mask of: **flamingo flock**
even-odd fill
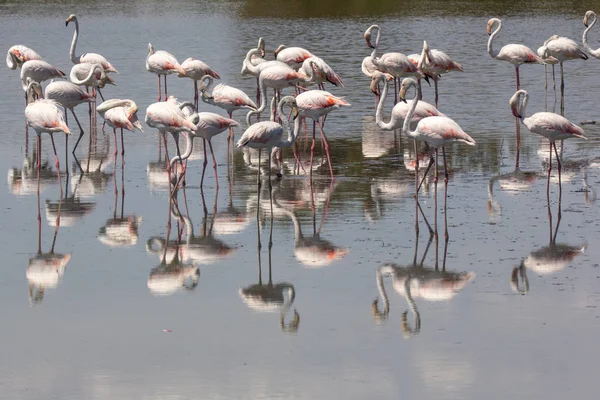
[[[234,156],[235,129],[243,125],[234,119],[233,112],[244,109],[246,125],[236,148],[254,148],[259,150],[259,165],[262,149],[268,150],[268,180],[271,188],[271,161],[286,147],[292,147],[297,161],[304,167],[295,151],[294,144],[303,133],[301,120],[312,119],[313,125],[309,172],[312,178],[316,131],[318,127],[331,178],[334,179],[334,168],[325,130],[325,120],[331,111],[352,106],[350,102],[325,90],[325,84],[343,88],[343,80],[325,60],[310,50],[301,47],[280,45],[273,51],[273,59],[267,60],[266,41],[261,37],[255,47],[250,48],[243,59],[241,74],[256,77],[257,91],[255,100],[241,90],[225,83],[214,84],[222,75],[198,58],[188,57],[181,65],[175,56],[148,43],[146,70],[158,76],[158,100],[147,107],[144,120],[147,126],[160,132],[168,156],[166,132],[171,133],[175,142],[177,156],[172,158],[167,166],[169,180],[175,189],[184,184],[185,166],[192,152],[193,138],[200,137],[209,144],[215,172],[215,183],[218,187],[217,161],[214,154],[212,138],[227,129],[228,156]],[[449,177],[446,161],[446,147],[459,142],[474,147],[477,142],[451,118],[439,110],[438,83],[441,75],[456,71],[468,73],[461,64],[443,51],[432,47],[424,40],[421,52],[408,55],[398,52],[381,52],[382,27],[373,23],[362,35],[371,53],[362,60],[361,71],[371,80],[370,89],[376,96],[375,124],[382,130],[400,130],[403,135],[415,141],[415,155],[420,142],[426,147],[430,160],[423,177],[419,183],[419,163],[415,161],[415,198],[428,172],[435,164],[433,182],[437,185],[438,149],[442,153],[446,191]],[[70,111],[80,131],[73,153],[85,133],[74,109],[80,104],[89,103],[90,128],[95,127],[96,112],[112,130],[117,154],[117,129],[121,129],[121,155],[125,155],[123,131],[144,130],[137,116],[138,107],[133,100],[117,98],[106,99],[100,90],[117,83],[110,75],[120,73],[105,57],[97,53],[75,54],[80,28],[78,17],[72,13],[65,21],[65,25],[74,24],[75,28],[68,56],[74,65],[68,75],[47,62],[35,51],[23,45],[11,46],[7,54],[7,66],[11,69],[21,68],[21,84],[25,94],[27,124],[34,129],[40,138],[41,132],[50,134],[58,168],[59,163],[53,133],[63,133],[70,136],[66,111]],[[588,11],[584,18],[583,46],[566,37],[553,35],[535,52],[523,44],[506,44],[498,50],[494,43],[502,28],[502,21],[496,17],[488,20],[486,30],[489,36],[487,49],[491,58],[514,64],[517,91],[509,101],[512,115],[528,129],[549,139],[551,148],[558,157],[555,141],[574,137],[586,139],[583,130],[561,115],[548,112],[536,113],[528,118],[525,114],[529,93],[521,88],[519,69],[522,64],[559,65],[561,78],[561,114],[564,114],[564,62],[577,59],[600,58],[600,49],[592,50],[587,37],[597,18],[593,11]],[[194,82],[192,101],[180,101],[168,93],[167,74],[190,79]],[[389,122],[385,122],[383,115],[390,82],[394,82],[394,105]],[[423,101],[422,80],[434,83],[434,104]],[[200,101],[223,109],[228,117],[215,113],[198,111]],[[182,151],[179,141],[180,133],[186,137],[186,148]],[[51,79],[43,96],[41,88],[42,83]],[[260,121],[261,114],[267,111],[270,120]],[[281,95],[288,87],[294,90],[293,95]],[[407,100],[407,93],[414,89],[414,98]],[[261,186],[261,172],[259,167],[257,183]],[[98,93],[103,102],[96,106]],[[561,165],[557,158],[559,177]],[[205,183],[203,170],[201,186]],[[273,96],[269,102],[270,88]]]

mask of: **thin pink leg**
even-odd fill
[[[167,101],[167,95],[168,97],[167,90],[167,76],[165,73],[164,78],[164,82],[165,90],[164,101]]]
[[[322,127],[321,123],[318,123],[320,130],[320,131],[324,145],[329,165],[330,172],[332,180],[333,178],[334,180],[334,175],[333,173],[331,160],[330,156],[329,147],[325,134]]]
[[[216,185],[217,191],[219,187],[218,179],[217,166],[217,164],[216,159],[214,153],[211,140],[209,139],[208,138],[208,142],[212,157],[213,161],[213,166],[215,174]]]
[[[62,185],[61,181],[60,168],[59,158],[57,153],[53,136],[53,134],[50,134],[51,139],[54,153],[55,157],[55,165],[57,169],[58,180],[60,189],[61,197],[62,199],[63,193]]]
[[[161,81],[160,74],[158,74],[158,102],[162,101],[161,100]]]

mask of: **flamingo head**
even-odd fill
[[[261,50],[260,51],[260,56],[264,58],[265,54],[265,42],[263,38],[261,36],[258,41],[258,44],[257,49]]]
[[[521,95],[526,92],[523,90],[519,90],[513,95],[509,101],[509,103],[513,116],[514,116],[521,119],[523,118],[521,110],[522,108],[520,98],[521,100]]]
[[[278,53],[284,49],[285,49],[285,45],[281,44],[283,45],[280,45],[274,52],[274,57],[277,58]],[[261,54],[264,54],[264,49],[262,49]]]
[[[155,53],[155,51],[153,45],[150,43],[148,43],[148,47],[149,55],[151,55]]]
[[[65,26],[68,26],[69,22],[73,21],[77,21],[77,18],[75,14],[71,14],[66,20],[65,22]]]
[[[35,98],[36,95],[37,97],[38,98],[44,98],[43,93],[41,85],[39,82],[35,81],[30,77],[27,77],[27,94],[32,97],[30,98]]]
[[[586,27],[588,27],[590,23],[590,19],[592,19],[592,17],[595,17],[595,13],[594,12],[590,10],[591,11],[587,11],[584,17],[583,22]]]
[[[410,78],[404,78],[402,82],[399,94],[399,99],[404,102],[407,103],[406,98],[407,87],[412,86],[417,87],[417,83],[414,79]]]
[[[372,80],[370,86],[371,91],[376,95],[379,96],[380,94],[380,88],[379,86],[380,82],[384,82],[386,85],[388,80],[389,81],[393,79],[393,76],[389,74],[380,72],[381,71],[375,71],[372,75]]]
[[[501,20],[497,18],[492,18],[488,20],[487,25],[487,34],[490,35],[492,34],[493,28],[496,24],[500,24]]]
[[[375,29],[379,29],[378,25],[372,25],[365,31],[364,36],[364,38],[368,47],[373,49],[377,47],[376,46],[372,44],[371,37],[372,39],[372,31]]]

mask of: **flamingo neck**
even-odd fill
[[[526,110],[528,102],[529,96],[527,92],[525,92],[524,94],[523,92],[523,97],[521,102],[520,104],[519,111],[521,122],[522,122],[527,118],[526,114]]]
[[[369,59],[366,57],[361,64],[361,70],[365,76],[372,77],[372,73],[368,70],[366,65],[367,61],[365,60]]]
[[[249,50],[243,62],[245,68],[251,75],[259,77],[260,70],[258,66],[253,65],[251,59],[253,55],[258,54],[260,53],[260,49],[256,48],[258,49],[253,49]]]
[[[376,278],[378,290],[381,298],[382,298],[384,307],[384,314],[386,314],[389,309],[389,300],[384,286],[383,279],[383,275],[388,275],[392,273],[391,267],[387,266],[382,266],[377,270],[376,274]]]
[[[377,37],[371,55],[372,61],[375,66],[379,67],[379,65],[378,61],[379,61],[376,56],[377,49],[379,45],[380,39],[381,30],[378,26],[377,29]]]
[[[595,13],[594,13],[592,19],[593,17],[592,21],[584,31],[583,33],[582,40],[584,48],[586,51],[596,58],[600,58],[600,47],[598,50],[594,50],[589,46],[588,39],[588,33],[595,24],[597,19],[597,17]]]
[[[489,38],[487,47],[489,55],[493,58],[496,59],[499,53],[494,51],[493,48],[493,41],[494,39],[500,31],[502,27],[502,23],[503,22],[499,21],[498,26],[495,31],[491,34]]]
[[[392,108],[391,118],[389,122],[385,123],[383,120],[383,109],[385,101],[388,91],[388,83],[386,79],[383,80],[383,88],[378,105],[376,111],[376,123],[380,129],[385,130],[393,130],[397,121],[397,117]]]
[[[410,124],[417,106],[419,100],[420,94],[420,90],[418,86],[413,79],[408,84],[408,88],[414,86],[416,90],[414,99],[413,99],[408,112],[405,118],[403,125],[402,131],[405,135],[414,139],[418,136],[416,131],[410,131]]]
[[[260,105],[258,109],[249,111],[246,117],[247,126],[248,125],[250,125],[250,119],[252,115],[257,115],[261,113],[266,109],[267,95],[266,85],[263,78],[259,76],[259,85],[261,97],[261,101]]]
[[[187,133],[189,134],[184,135],[186,139],[186,148],[185,152],[181,155],[181,161],[188,159],[191,155],[193,148],[193,141],[192,134]],[[170,167],[173,172],[176,162],[180,160],[179,156],[174,156],[170,161]]]
[[[70,59],[72,63],[76,64],[80,63],[80,57],[75,56],[76,46],[77,42],[79,33],[79,24],[77,19],[74,20],[75,26],[75,30],[72,41],[70,49]]]
[[[105,76],[103,68],[98,64],[94,64],[90,70],[87,76],[82,80],[77,79],[77,77],[73,75],[70,77],[72,82],[78,85],[81,85],[90,86],[91,80],[97,69],[100,69],[101,77],[101,81]]]

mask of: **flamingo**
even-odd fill
[[[237,148],[244,147],[255,148],[259,149],[259,156],[258,165],[260,166],[261,149],[267,149],[270,151],[275,147],[279,148],[292,146],[300,130],[300,119],[298,118],[298,107],[293,96],[286,96],[280,100],[277,108],[280,115],[282,115],[282,108],[285,103],[292,109],[292,114],[295,120],[294,127],[294,131],[290,130],[289,123],[285,117],[282,121],[283,126],[273,121],[262,121],[249,126],[237,143]],[[269,155],[269,163],[268,167],[269,173],[269,188],[271,188],[271,155]],[[258,168],[257,179],[259,190],[261,186],[260,173],[260,168]],[[288,132],[288,136],[287,140],[282,137],[284,130]]]
[[[275,59],[288,65],[293,69],[298,70],[302,65],[305,60],[313,56],[309,51],[303,48],[299,47],[291,47],[287,48],[286,46],[282,44],[274,51]]]
[[[45,98],[53,100],[60,104],[65,110],[65,122],[67,119],[66,109],[70,110],[80,130],[80,135],[77,144],[84,134],[84,131],[73,109],[78,105],[84,103],[90,103],[95,101],[94,97],[80,88],[79,86],[73,83],[65,81],[53,81],[45,88]],[[66,135],[66,145],[68,148],[68,141],[69,135]]]
[[[196,137],[201,137],[204,141],[204,157],[203,170],[200,187],[203,187],[204,173],[207,165],[206,142],[207,140],[213,161],[213,166],[215,173],[216,186],[218,190],[219,185],[218,181],[217,164],[212,145],[211,138],[226,130],[231,130],[239,125],[236,121],[211,112],[201,112],[197,114],[199,119],[194,131],[187,134],[186,137],[186,151],[180,156],[181,160],[185,160],[189,158],[192,153],[193,145],[193,139]],[[180,159],[178,157],[174,157],[171,161],[171,170],[174,166],[175,162]]]
[[[437,170],[438,150],[441,146],[443,155],[445,175],[445,184],[447,189],[448,175],[445,152],[445,145],[455,142],[462,142],[474,147],[476,142],[466,133],[462,129],[455,121],[445,116],[432,116],[421,119],[414,130],[410,129],[411,122],[415,113],[418,103],[418,93],[419,89],[416,81],[411,78],[403,80],[400,91],[400,99],[404,100],[407,89],[411,87],[415,87],[417,92],[404,121],[402,131],[405,135],[416,140],[423,141],[427,143],[429,147],[434,149],[435,159],[432,157],[425,172],[423,179],[417,188],[415,195],[417,197],[420,188],[429,170],[435,161],[436,164],[434,178],[435,191],[437,194]]]
[[[582,40],[585,51],[586,51],[595,58],[600,59],[600,48],[595,50],[590,47],[588,41],[588,33],[595,24],[597,19],[595,12],[590,10],[591,11],[587,11],[584,17],[583,22],[586,27],[583,33]]]
[[[425,77],[422,72],[420,72],[417,66],[415,66],[405,54],[395,52],[385,53],[380,57],[375,56],[379,45],[381,34],[381,28],[377,25],[372,25],[365,31],[364,36],[365,40],[368,47],[373,49],[371,56],[372,61],[379,71],[388,73],[394,77],[395,93],[395,103],[397,103],[397,84],[399,78],[408,77],[414,77],[420,79]],[[377,36],[374,46],[371,39],[373,30],[377,30]]]
[[[26,106],[27,105],[28,79],[29,78],[33,81],[41,84],[45,80],[56,78],[63,78],[66,74],[62,71],[43,60],[30,60],[23,63],[21,67],[21,71],[20,75],[23,89],[25,93]]]
[[[79,25],[78,20],[75,14],[71,14],[66,20],[65,25],[66,27],[73,20],[75,24],[75,30],[72,41],[70,49],[70,60],[75,64],[83,63],[100,64],[106,72],[114,72],[118,74],[118,72],[107,59],[103,56],[99,54],[95,53],[85,53],[79,56],[75,56],[75,50],[78,38],[79,32]]]
[[[181,109],[192,103],[184,103],[180,104],[172,95],[166,102],[157,102],[149,105],[146,110],[145,123],[149,126],[158,129],[163,138],[166,152],[167,150],[166,133],[169,132],[172,134],[176,144],[178,156],[181,155],[178,142],[179,133],[184,132],[193,133],[196,129],[196,125],[193,121],[197,116],[197,114],[188,115]],[[171,182],[171,170],[169,164],[167,170],[169,177],[169,182]]]
[[[298,72],[297,72],[288,66],[283,66],[275,65],[264,69],[260,72],[259,79],[259,83],[261,94],[261,100],[260,107],[255,110],[251,110],[247,115],[246,120],[249,126],[251,115],[259,114],[266,109],[267,95],[266,88],[269,87],[273,88],[279,91],[284,88],[294,84],[300,81],[307,82],[312,82],[314,75],[312,73],[310,77]],[[311,68],[311,74],[313,71]]]
[[[544,60],[540,57],[527,46],[520,44],[509,44],[502,47],[498,53],[493,50],[493,41],[500,31],[502,27],[502,23],[500,19],[496,18],[491,18],[487,24],[487,32],[490,36],[488,42],[488,53],[492,58],[509,62],[515,66],[516,80],[517,90],[520,90],[519,67],[522,64],[530,64],[534,63],[539,64],[545,64]],[[498,27],[492,32],[494,25]]]
[[[303,73],[309,77],[311,73],[310,69],[314,68],[315,77],[315,81],[313,82],[318,84],[319,89],[324,90],[324,82],[329,82],[335,86],[339,86],[344,87],[343,81],[337,74],[325,61],[318,57],[313,56],[304,60],[301,67],[300,66],[299,72]],[[311,67],[311,61],[314,63],[314,67]]]
[[[203,61],[192,58],[189,58],[181,63],[181,67],[187,72],[184,74],[178,73],[178,77],[186,77],[192,79],[194,82],[194,104],[197,109],[198,107],[198,81],[202,80],[204,76],[208,75],[213,78],[220,79],[220,75],[216,71],[211,68],[205,63]]]
[[[232,112],[239,109],[244,109],[257,110],[257,105],[250,98],[248,95],[241,90],[223,83],[220,84],[213,88],[212,87],[214,81],[212,76],[206,74],[201,80],[200,90],[202,100],[206,103],[211,104],[226,110],[230,119],[232,119]],[[229,149],[229,142],[234,140],[233,124],[227,137],[228,147]]]
[[[258,76],[258,72],[253,72],[249,71],[248,66],[252,69],[268,61],[264,60],[265,52],[265,44],[264,39],[260,37],[256,48],[249,51],[245,59],[243,60],[241,74],[245,76],[245,75],[249,74],[256,77],[256,102],[260,104],[260,92]],[[278,62],[276,61],[270,61],[273,62]]]
[[[552,35],[544,44],[544,53],[545,57],[552,57],[557,60],[560,66],[561,82],[561,113],[564,113],[564,83],[563,64],[565,61],[579,59],[587,60],[588,57],[576,42],[566,37],[560,37],[557,35]]]
[[[373,62],[372,56],[368,56],[363,58],[363,60],[361,64],[361,70],[365,76],[369,77],[367,78],[372,78],[374,72],[379,70],[378,69]]]
[[[53,134],[57,132],[62,132],[68,135],[70,131],[63,117],[64,113],[59,104],[53,100],[47,99],[39,99],[27,105],[25,111],[25,115],[28,125],[36,131],[37,135],[37,155],[41,154],[41,133],[48,133],[51,137],[55,158],[55,165],[57,169],[59,185],[62,198],[62,188],[59,165],[59,159],[56,150]],[[34,81],[30,81],[28,86],[27,91],[34,91],[40,96],[42,95],[40,83]],[[41,167],[40,158],[38,155],[37,169],[38,167],[38,174]]]
[[[187,71],[183,68],[181,66],[175,57],[171,54],[165,51],[160,50],[156,52],[150,42],[148,45],[148,53],[146,61],[146,67],[147,71],[157,74],[158,78],[158,101],[160,101],[161,89],[160,76],[164,75],[165,94],[164,101],[167,101],[167,81],[166,79],[167,75],[175,73],[186,75]]]
[[[138,119],[137,114],[138,108],[135,102],[129,99],[110,99],[100,104],[96,109],[96,110],[106,122],[109,126],[113,128],[114,139],[115,145],[114,154],[116,157],[117,151],[117,146],[116,129],[121,128],[121,155],[124,156],[125,152],[123,134],[123,129],[126,129],[132,132],[137,129],[143,132],[143,129]]]
[[[513,115],[520,119],[521,123],[532,133],[536,133],[548,139],[550,148],[548,168],[547,193],[547,197],[549,198],[550,175],[552,167],[552,149],[554,149],[557,163],[559,182],[559,190],[561,190],[561,164],[556,146],[555,141],[577,137],[588,140],[584,135],[584,130],[580,127],[572,123],[563,116],[549,112],[538,112],[528,117],[526,115],[526,109],[529,97],[528,92],[524,90],[518,90],[511,98],[509,102]]]
[[[341,107],[352,105],[342,98],[337,97],[326,91],[320,90],[310,90],[299,94],[296,98],[296,102],[300,115],[305,118],[309,118],[313,120],[313,136],[311,148],[310,173],[312,177],[312,169],[315,144],[315,125],[319,126],[320,131],[328,161],[332,179],[334,177],[331,162],[328,142],[324,133],[321,118],[327,115],[328,113]]]
[[[92,96],[96,97],[96,88],[100,95],[103,101],[104,101],[103,95],[99,89],[103,88],[107,83],[110,84],[115,85],[115,81],[111,77],[107,75],[103,67],[99,64],[80,63],[73,66],[70,72],[70,81],[77,85],[81,85],[92,88]]]
[[[12,70],[19,68],[27,61],[34,60],[42,60],[42,57],[36,52],[30,48],[26,46],[22,45],[15,45],[10,47],[7,53],[6,62],[8,67]]]
[[[454,61],[445,53],[436,49],[430,49],[426,41],[424,41],[422,55],[418,67],[424,74],[431,76],[434,82],[435,94],[435,107],[438,108],[438,82],[441,76],[441,74],[456,71],[464,72],[463,67],[458,63]]]
[[[545,91],[547,91],[547,64],[552,65],[552,70],[553,86],[555,94],[555,101],[556,99],[556,91],[555,72],[555,68],[554,66],[558,63],[557,59],[547,54],[545,46],[550,39],[548,39],[542,46],[537,49],[537,55],[545,61],[544,68],[545,86]]]

